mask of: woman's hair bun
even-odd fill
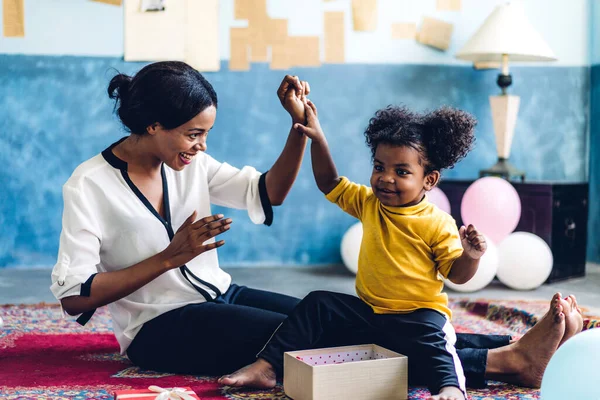
[[[119,73],[111,79],[108,88],[108,94],[111,99],[121,100],[125,97],[128,92],[132,79],[130,76],[123,74]]]

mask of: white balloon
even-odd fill
[[[491,283],[495,276],[499,265],[499,259],[498,250],[495,244],[490,239],[486,237],[487,249],[483,256],[481,257],[478,269],[473,278],[464,284],[456,284],[447,279],[445,281],[445,286],[455,291],[462,292],[472,292],[480,290],[484,288]]]
[[[544,240],[534,234],[526,232],[514,232],[507,237],[498,245],[499,255],[499,263],[497,272],[497,276],[500,281],[507,286],[513,289],[520,290],[529,290],[537,288],[545,282],[551,273],[553,264],[553,256],[550,248]]]
[[[342,239],[341,246],[341,256],[344,264],[349,271],[356,274],[358,270],[358,261],[363,232],[362,223],[358,222],[353,225],[347,230]]]

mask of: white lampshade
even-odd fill
[[[516,1],[499,5],[474,34],[460,51],[456,54],[456,58],[474,62],[502,61],[502,55],[508,55],[511,62],[530,61],[552,61],[556,60],[554,53],[540,35],[530,23],[526,16],[522,5]]]

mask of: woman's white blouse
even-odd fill
[[[218,161],[202,152],[182,171],[178,172],[162,165],[165,218],[161,217],[131,181],[127,173],[127,164],[111,152],[117,142],[100,154],[78,166],[63,188],[64,207],[58,259],[53,269],[51,290],[57,299],[75,295],[88,295],[94,273],[118,270],[129,267],[161,252],[168,246],[173,235],[185,220],[196,210],[198,219],[212,214],[211,203],[237,209],[247,209],[253,223],[270,225],[273,214],[262,175],[250,166],[239,169]],[[228,289],[232,278],[219,267],[217,252],[213,250],[200,255],[179,269],[170,270],[131,294],[109,305],[115,334],[123,354],[144,323],[166,312],[194,303],[200,303],[213,299]],[[90,312],[84,322],[91,316]]]

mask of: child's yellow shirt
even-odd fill
[[[447,295],[442,293],[443,283],[442,277],[447,277],[455,260],[460,257],[463,251],[457,227],[453,218],[425,199],[416,205],[407,207],[392,207],[384,206],[373,193],[371,188],[351,182],[343,176],[341,181],[326,197],[345,211],[360,220],[363,226],[363,236],[360,250],[356,283],[356,290],[359,297],[373,308],[375,313],[402,313],[424,308],[437,310],[451,318]]]

